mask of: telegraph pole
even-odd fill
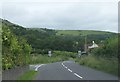
[[[86,34],[85,39],[84,50],[87,54],[87,36]]]

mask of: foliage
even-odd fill
[[[2,67],[4,69],[8,69],[12,68],[16,66],[21,66],[29,63],[30,61],[30,57],[31,47],[24,38],[16,36],[12,33],[8,26],[4,24],[2,24],[2,30],[3,28],[2,37],[2,64],[3,62]]]
[[[76,58],[76,54],[72,52],[62,51],[53,51],[52,56],[53,57],[48,57],[48,55],[46,54],[42,55],[44,54],[33,54],[31,62],[31,64],[37,64],[50,63],[56,62],[63,61],[71,59]]]
[[[2,23],[0,19],[0,75],[2,74],[1,70],[2,72],[2,27],[1,23]]]
[[[58,56],[70,58],[71,57],[72,58],[76,58],[76,53],[64,51],[53,51],[53,56],[56,57]]]
[[[102,47],[97,48],[92,51],[93,54],[97,56],[108,57],[109,58],[113,57],[117,58],[118,56],[118,47],[119,49],[118,42],[118,37],[112,37],[114,38],[107,39]]]
[[[103,44],[98,47],[99,48],[92,49],[92,51],[89,56],[85,56],[79,59],[80,58],[75,59],[76,61],[77,62],[81,65],[83,65],[94,68],[100,70],[113,74],[117,75],[119,74],[118,67],[119,63],[118,65],[119,57],[120,56],[119,53],[118,55],[119,51],[118,49],[120,48],[118,42],[118,36],[110,38],[109,38],[105,40]]]
[[[37,64],[50,63],[57,62],[63,60],[59,57],[51,57],[40,55],[36,55],[32,57],[31,64]]]

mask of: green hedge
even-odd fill
[[[25,65],[30,63],[30,53],[32,48],[31,47],[23,37],[19,37],[15,36],[7,26],[3,24],[2,40],[2,69],[6,70],[7,69],[13,68],[13,67]]]

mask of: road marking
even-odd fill
[[[76,73],[74,73],[74,75],[82,79],[84,77],[82,77]]]
[[[36,66],[35,71],[39,71],[37,70],[42,66],[46,64],[42,64],[41,65],[35,66],[35,68]]]
[[[67,68],[62,62],[63,68],[64,66],[67,70]]]
[[[62,64],[64,67],[66,66],[62,63]]]
[[[71,68],[70,70],[69,68],[68,71],[72,72]]]
[[[63,63],[62,61],[62,66],[66,68],[69,72],[73,72],[74,75],[81,79],[83,78],[83,77],[74,72],[66,66],[64,65],[65,61]]]
[[[65,68],[67,69],[66,65]]]

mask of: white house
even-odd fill
[[[94,41],[91,42],[93,43],[92,46],[88,46],[89,49],[99,47]]]

